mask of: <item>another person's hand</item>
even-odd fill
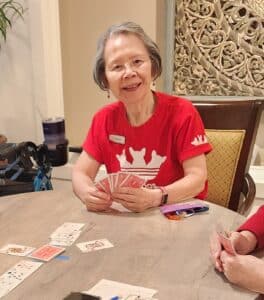
[[[121,187],[112,193],[112,196],[113,200],[121,204],[126,208],[132,211],[137,212],[142,212],[148,209],[148,208],[155,207],[159,206],[161,201],[161,191],[158,189],[136,188],[130,187]]]
[[[257,244],[257,240],[254,234],[249,231],[243,231],[239,232],[233,232],[230,234],[230,238],[234,247],[234,248],[238,254],[247,254],[251,252],[255,249]]]
[[[232,232],[229,237],[232,242],[233,245],[235,250],[238,254],[247,254],[251,252],[255,249],[257,242],[256,238],[254,234],[248,231],[244,231],[240,232]],[[220,257],[222,250],[222,246],[218,238],[218,236],[216,232],[215,232],[211,235],[210,240],[210,252],[213,263],[218,271],[223,272],[222,263]]]
[[[85,204],[88,211],[98,211],[96,212],[103,211],[108,211],[110,208],[112,204],[112,200],[109,194],[106,193],[98,190],[94,187],[88,187],[88,189],[87,191],[82,198],[81,201]]]
[[[264,291],[264,261],[253,256],[249,255],[229,255],[226,251],[222,251],[220,257],[222,264],[223,271],[225,275],[229,281],[240,286],[256,292],[263,293]]]
[[[216,231],[212,233],[210,237],[210,255],[213,263],[215,267],[219,272],[223,272],[222,264],[220,258],[221,253],[222,249],[222,246],[220,242]]]

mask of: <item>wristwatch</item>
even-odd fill
[[[157,187],[161,190],[162,194],[161,202],[159,206],[163,206],[163,205],[167,204],[168,198],[168,193],[164,187],[161,186]]]

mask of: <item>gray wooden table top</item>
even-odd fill
[[[231,300],[255,299],[257,295],[246,291],[231,284],[212,267],[209,256],[209,236],[217,222],[221,222],[228,229],[235,229],[245,218],[227,209],[211,204],[209,212],[203,214],[190,217],[180,221],[169,221],[156,208],[144,213],[125,213],[118,215],[88,212],[70,190],[61,191],[51,191],[23,194],[4,197],[0,197],[0,247],[8,243],[13,243],[36,247],[39,247],[49,242],[49,235],[59,226],[65,222],[94,223],[92,230],[84,229],[77,242],[82,242],[97,239],[106,238],[114,244],[113,248],[106,249],[89,253],[82,253],[75,244],[67,248],[63,255],[70,256],[68,260],[53,259],[45,264],[11,292],[2,299],[17,300],[62,299],[72,291],[81,291],[90,289],[102,278],[159,290],[155,297],[161,300],[191,300],[196,299]],[[0,254],[0,275],[23,258],[19,257]]]

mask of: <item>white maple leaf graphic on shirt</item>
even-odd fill
[[[208,143],[208,141],[206,135],[197,135],[191,143],[191,144],[196,146]]]
[[[137,151],[135,150],[131,147],[129,147],[129,152],[133,158],[132,163],[128,162],[126,157],[125,148],[120,155],[117,154],[116,156],[120,164],[120,170],[123,172],[130,172],[138,175],[142,177],[146,180],[150,180],[155,178],[159,171],[161,164],[165,161],[167,157],[158,155],[156,151],[154,149],[151,153],[151,160],[147,165],[144,158],[144,157],[146,153],[146,148],[142,148],[141,150]]]

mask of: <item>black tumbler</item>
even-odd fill
[[[66,164],[68,159],[68,141],[65,137],[65,123],[64,118],[58,117],[56,118],[49,118],[42,121],[43,130],[44,134],[44,143],[47,145],[48,149],[48,155],[52,166],[60,166]]]

